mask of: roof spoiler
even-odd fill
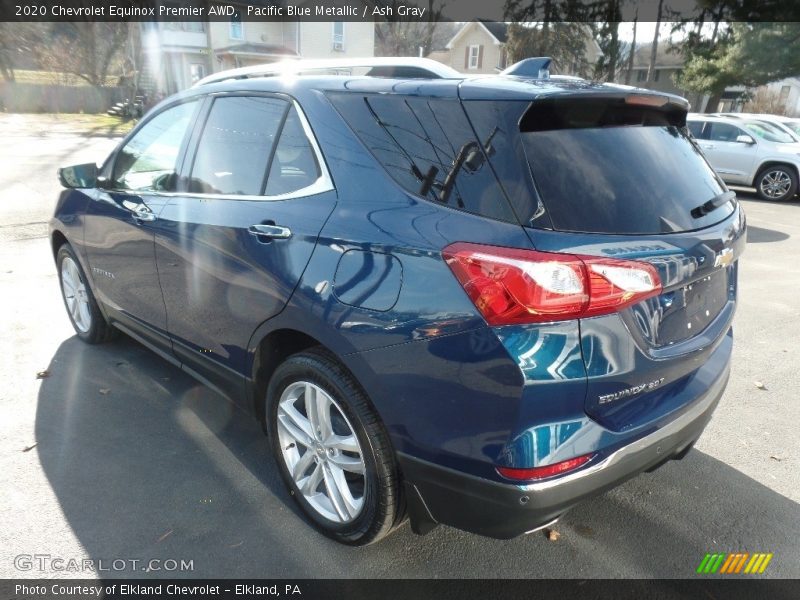
[[[515,63],[501,72],[501,75],[513,76],[540,79],[549,79],[550,75],[549,69],[552,61],[552,57],[537,57],[533,58],[527,58]]]

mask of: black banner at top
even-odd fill
[[[774,0],[624,0],[261,0],[246,1],[232,0],[49,0],[0,0],[0,22],[63,22],[74,21],[138,22],[147,21],[179,22],[240,20],[245,21],[450,21],[459,22],[481,19],[493,21],[606,21],[611,13],[617,21],[655,21],[659,18],[674,21],[707,15],[709,20],[724,15],[728,21],[800,21],[800,3]]]

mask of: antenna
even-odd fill
[[[540,79],[549,79],[550,75],[549,70],[552,59],[551,57],[537,57],[533,58],[527,58],[515,63],[500,73],[504,75]]]

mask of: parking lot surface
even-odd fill
[[[102,159],[116,140],[32,127],[35,117],[19,116],[15,122],[0,121],[0,293],[3,297],[0,331],[3,347],[0,435],[0,577],[93,577],[97,572],[55,569],[53,559],[93,560],[125,567],[103,572],[101,576],[270,577],[276,578],[361,577],[461,578],[466,577],[692,577],[706,552],[770,552],[775,555],[763,577],[800,577],[800,467],[798,341],[800,337],[800,202],[777,204],[759,201],[751,192],[737,190],[748,217],[748,246],[740,267],[740,302],[734,328],[736,338],[731,382],[705,434],[687,458],[640,477],[571,511],[554,528],[562,535],[554,542],[540,532],[508,541],[490,540],[441,526],[425,537],[415,536],[406,525],[380,544],[362,548],[345,548],[319,535],[303,521],[281,483],[259,425],[224,400],[128,338],[101,346],[88,347],[74,337],[61,301],[46,228],[59,189],[56,167]],[[166,571],[170,560],[192,562],[184,571]],[[31,564],[18,556],[49,555]]]

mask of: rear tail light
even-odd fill
[[[500,325],[554,321],[588,317],[614,312],[660,293],[662,288],[658,272],[654,266],[645,262],[507,248],[466,243],[456,243],[444,249],[443,255],[448,265],[472,301],[490,325]]]
[[[587,463],[593,457],[593,453],[581,456],[549,465],[539,467],[529,468],[496,467],[497,472],[505,478],[517,481],[537,480],[567,473],[576,469]]]

